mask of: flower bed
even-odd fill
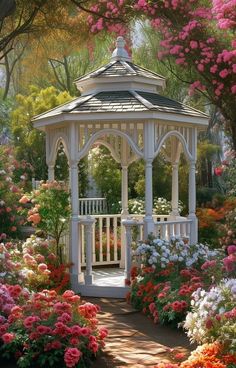
[[[180,363],[160,363],[152,368],[234,368],[236,365],[236,354],[226,353],[224,350],[224,346],[216,342],[210,344],[206,344],[199,346],[196,350],[192,352],[188,359]]]
[[[0,248],[0,281],[10,284],[19,283],[32,290],[41,290],[45,288],[55,289],[57,291],[62,291],[69,287],[69,265],[64,264],[60,264],[58,257],[54,254],[54,243],[33,235],[23,243],[19,242],[13,242],[1,243]]]
[[[227,345],[227,350],[236,353],[236,279],[226,279],[221,281],[219,285],[213,287],[208,291],[201,289],[199,289],[193,293],[191,304],[191,312],[188,313],[184,325],[185,329],[187,329],[190,340],[199,344],[208,343],[218,341],[219,343]]]
[[[147,242],[139,245],[136,250],[136,254],[142,266],[133,276],[130,299],[133,306],[153,319],[155,323],[171,323],[176,324],[184,320],[187,313],[190,309],[193,292],[201,288],[207,290],[212,287],[215,283],[219,283],[224,277],[236,278],[236,247],[232,245],[228,247],[228,253],[227,257],[221,250],[213,251],[206,246],[201,244],[190,246],[180,239],[176,238],[172,238],[169,242],[158,239],[151,239]]]
[[[4,292],[8,295],[8,302],[9,308],[0,308],[0,335],[2,342],[0,349],[2,356],[8,358],[15,356],[18,367],[31,367],[33,361],[35,366],[43,367],[45,365],[53,366],[58,363],[62,366],[69,367],[89,367],[91,361],[98,352],[104,345],[104,339],[107,335],[107,330],[103,328],[98,328],[98,321],[96,317],[99,307],[90,303],[83,303],[78,295],[75,295],[73,291],[69,290],[64,292],[61,296],[54,291],[45,290],[34,294],[25,294],[26,302],[21,301],[19,304],[14,304],[14,296],[23,294],[23,291],[19,285],[14,286],[3,285]]]
[[[97,314],[100,308],[94,304],[82,302],[80,297],[70,290],[63,291],[68,285],[69,281],[68,266],[60,264],[58,258],[53,252],[53,244],[43,239],[32,236],[23,243],[13,243],[9,242],[0,244],[0,356],[7,359],[14,357],[18,366],[22,368],[35,366],[39,367],[48,366],[52,367],[59,363],[62,367],[73,367],[82,368],[89,367],[91,362],[104,346],[104,339],[107,334],[107,330],[103,328],[98,328]],[[58,294],[64,291],[63,295]]]

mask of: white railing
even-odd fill
[[[154,231],[154,235],[158,238],[164,239],[166,240],[170,239],[170,237],[174,236],[178,236],[178,237],[190,239],[190,230],[191,222],[193,221],[186,219],[188,218],[183,218],[173,221],[160,221],[154,222],[154,227],[155,225]]]
[[[92,215],[103,214],[107,212],[107,205],[106,198],[79,198],[79,211],[80,215]]]
[[[121,215],[95,215],[90,217],[95,220],[92,226],[92,245],[91,243],[92,251],[92,265],[104,265],[119,264],[121,257]],[[86,265],[85,227],[82,222],[87,218],[82,216],[80,218],[80,226],[81,248],[82,255],[81,256],[82,262],[82,266]]]
[[[92,266],[120,264],[122,251],[122,245],[124,248],[126,242],[122,243],[121,215],[95,215],[90,217],[86,216],[79,216],[80,235],[81,253],[82,267],[86,266],[86,233],[85,224],[88,218],[92,218],[95,222],[91,225],[92,227],[91,245],[92,251]],[[173,221],[170,216],[164,215],[160,215],[154,217],[154,225],[154,235],[159,238],[168,240],[172,236],[178,236],[189,239],[190,235],[190,229],[191,221],[184,217],[179,217],[177,220]],[[129,218],[132,235],[132,241],[137,241],[144,240],[143,231],[144,224],[142,215],[130,215]],[[65,244],[68,253],[69,245],[69,236],[66,235],[61,238],[61,243]]]

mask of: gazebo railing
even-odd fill
[[[178,219],[174,221],[154,221],[154,235],[158,238],[169,240],[171,236],[179,236],[185,238],[190,239],[190,229],[192,220],[187,220],[189,219],[183,217]],[[140,229],[144,226],[144,221],[138,221],[134,219],[129,219],[121,221],[125,228],[126,246],[125,269],[125,274],[126,282],[129,283],[131,279],[132,252],[132,246],[134,229],[139,229],[139,233],[142,234],[143,230]],[[140,240],[144,240],[141,237]]]
[[[91,226],[91,258],[92,266],[100,266],[119,265],[121,261],[121,256],[122,252],[121,247],[126,245],[122,243],[122,233],[121,214],[117,215],[92,215],[91,217],[85,216],[80,216],[79,221],[80,231],[81,253],[82,267],[86,267],[86,229],[85,224],[88,218],[95,220]],[[156,215],[154,218],[154,235],[155,237],[168,240],[172,236],[178,236],[189,239],[191,220],[189,220],[185,217],[180,217],[176,220],[171,220],[171,216],[165,215]],[[132,241],[140,241],[144,240],[144,228],[143,215],[130,215],[128,220],[131,225],[131,233]],[[69,235],[65,235],[60,241],[66,245],[66,250],[69,251]]]
[[[107,203],[106,198],[79,198],[79,212],[82,216],[85,215],[92,215],[103,214],[107,212]]]
[[[90,217],[95,220],[92,226],[92,265],[96,266],[105,265],[119,264],[121,259],[121,215],[95,215]],[[85,226],[83,223],[83,216],[81,218],[80,225],[81,247],[81,252],[82,266],[86,266],[86,233]],[[85,216],[84,220],[86,220]]]

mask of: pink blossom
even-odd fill
[[[195,49],[199,48],[198,47],[198,42],[193,40],[191,41],[190,42],[190,48]]]
[[[229,72],[227,69],[223,69],[219,74],[221,78],[226,78],[228,76]]]
[[[203,64],[198,64],[197,67],[198,70],[202,72],[203,70],[204,72],[204,68],[205,69]]]
[[[65,353],[64,355],[64,359],[66,366],[66,367],[71,368],[75,367],[75,366],[79,361],[81,357],[82,353],[76,348],[68,348]]]
[[[40,263],[38,266],[38,271],[42,272],[46,271],[48,267],[47,266],[45,263]]]
[[[1,336],[1,337],[4,343],[7,344],[12,342],[15,338],[15,334],[11,333],[6,333]]]
[[[236,253],[236,245],[230,245],[227,247],[227,251],[229,255],[232,254]]]
[[[218,68],[218,66],[217,65],[213,65],[210,69],[210,72],[214,74],[215,74]]]
[[[236,84],[231,87],[231,92],[234,94],[236,94]]]

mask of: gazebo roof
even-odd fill
[[[82,81],[86,80],[90,78],[112,77],[119,76],[138,76],[147,78],[156,79],[158,80],[161,79],[165,82],[165,78],[162,76],[145,68],[139,66],[131,62],[122,60],[118,60],[116,61],[112,61],[105,65],[99,68],[92,72],[88,73],[81,77],[76,79],[75,81]]]
[[[117,42],[117,46],[112,55],[110,62],[94,71],[79,78],[75,81],[77,87],[81,92],[81,96],[71,101],[35,117],[34,119],[35,127],[42,128],[47,125],[63,122],[70,120],[87,121],[91,118],[91,121],[99,120],[104,121],[120,120],[127,121],[131,119],[140,120],[154,119],[165,120],[201,125],[207,125],[209,117],[204,113],[182,103],[158,94],[165,86],[165,78],[158,74],[136,65],[131,62],[131,59],[124,47],[125,43],[123,37],[118,37]]]
[[[207,118],[208,116],[202,112],[186,105],[156,93],[152,93],[140,91],[109,91],[105,92],[101,92],[91,95],[83,96],[76,99],[40,115],[35,119],[49,117],[64,113],[103,112],[126,112],[149,111],[155,111],[173,113],[181,114],[196,117],[202,117]]]

